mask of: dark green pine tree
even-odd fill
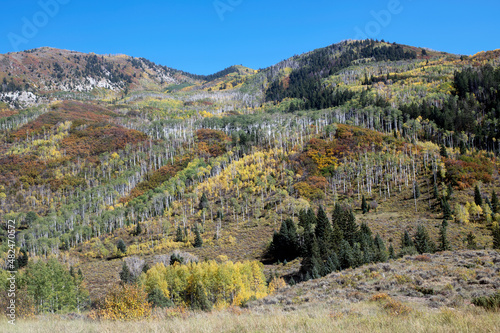
[[[348,242],[344,239],[343,239],[341,243],[338,258],[339,256],[339,264],[341,269],[346,269],[350,267],[352,267],[355,262],[354,254],[352,248]]]
[[[361,249],[363,253],[363,263],[369,263],[374,262],[375,253],[374,248],[373,240],[371,231],[368,226],[364,223],[362,223],[360,229],[360,231],[358,237],[358,242],[360,243]]]
[[[447,238],[447,224],[446,220],[444,220],[440,228],[439,233],[439,248],[438,246],[439,251],[447,251],[451,249],[449,242]]]
[[[208,298],[206,290],[204,286],[201,281],[197,281],[188,291],[188,296],[190,300],[190,304],[191,308],[195,310],[210,311],[212,308],[212,304]]]
[[[199,231],[199,228],[195,225],[194,229],[195,237],[194,243],[193,246],[197,248],[199,248],[203,246],[203,241]]]
[[[409,247],[413,247],[414,245],[414,244],[407,230],[405,230],[404,234],[403,234],[401,246],[403,248]]]
[[[310,207],[307,211],[307,214],[310,225],[311,223],[311,229],[312,227],[312,226],[316,225],[317,221],[316,216],[313,209],[311,208]]]
[[[184,240],[183,232],[180,226],[181,225],[179,225],[176,231],[175,243],[176,242],[183,242]]]
[[[417,231],[414,237],[414,241],[415,247],[418,253],[422,254],[423,253],[430,253],[434,252],[435,247],[430,238],[426,229],[422,224],[417,227]]]
[[[207,197],[205,193],[203,193],[200,199],[199,205],[199,209],[201,210],[206,209],[209,207],[209,202]]]
[[[467,154],[466,153],[466,147],[464,142],[462,141],[460,141],[460,147],[459,145],[460,150],[460,154],[463,155]]]
[[[336,253],[332,253],[332,254],[328,259],[324,265],[324,274],[322,275],[326,275],[336,271],[339,269],[339,262]]]
[[[129,283],[133,281],[133,277],[126,263],[124,262],[123,261],[122,269],[119,274],[120,278],[120,280],[124,283]]]
[[[447,220],[450,219],[452,214],[450,206],[447,199],[444,196],[441,201],[441,203],[443,214],[443,219]]]
[[[476,184],[474,191],[474,200],[476,205],[481,206],[482,206],[483,202],[481,193],[478,185]]]
[[[332,224],[334,225],[338,225],[341,230],[343,229],[343,219],[344,211],[342,207],[337,203],[336,203],[334,207],[334,210],[332,214]]]
[[[377,234],[374,239],[375,251],[375,261],[382,262],[383,262],[387,261],[388,257],[388,255],[386,247],[382,239],[378,233]]]
[[[394,259],[396,258],[394,248],[392,243],[391,242],[388,250],[389,252],[389,259]]]
[[[157,287],[154,289],[148,294],[147,298],[148,302],[153,306],[151,307],[158,307],[160,308],[171,307],[174,305],[173,303],[170,299],[165,296],[163,291]]]
[[[365,214],[369,212],[369,207],[366,201],[366,199],[364,195],[362,197],[362,203],[361,205],[362,213]]]
[[[310,255],[304,258],[301,265],[301,269],[303,273],[309,274],[312,278],[316,278],[320,276],[321,272],[323,272],[323,260],[322,262],[319,246],[316,238],[313,234],[313,237],[309,251]]]
[[[292,260],[296,258],[299,254],[300,250],[297,233],[295,225],[291,219],[284,219],[279,232],[275,232],[273,236],[273,240],[271,246],[271,252],[274,258],[280,260]],[[309,224],[307,224],[306,227],[309,233]]]
[[[360,243],[355,243],[352,247],[354,259],[354,262],[352,267],[358,267],[364,264],[365,264],[365,258],[363,253],[361,247]]]
[[[500,227],[499,225],[495,225],[492,230],[493,245],[493,249],[500,249]]]
[[[468,249],[472,250],[476,250],[477,248],[476,236],[471,232],[470,231],[466,238],[467,248]]]
[[[25,218],[24,224],[28,227],[32,226],[33,225],[37,222],[38,218],[38,216],[35,212],[31,211],[29,212],[28,212]]]
[[[438,199],[439,197],[439,193],[438,188],[436,183],[435,182],[433,189],[433,194],[435,199]]]
[[[295,258],[300,254],[300,245],[298,239],[297,229],[292,219],[289,218],[284,221],[287,225],[288,235],[287,241],[289,249],[289,256]]]
[[[127,250],[127,248],[125,242],[124,243],[123,239],[119,239],[119,240],[117,244],[117,248],[121,253],[125,254]]]
[[[28,253],[27,252],[25,248],[20,249],[20,253],[17,260],[18,266],[20,268],[27,266],[29,259]]]
[[[324,261],[330,256],[331,252],[331,246],[332,226],[322,206],[320,206],[317,214],[316,221],[317,221],[315,229],[315,234],[318,244],[320,252],[321,257]]]
[[[307,223],[304,228],[303,237],[303,243],[300,248],[301,255],[304,257],[310,256],[311,254],[311,249],[314,237],[314,232],[312,229],[311,224]]]
[[[299,219],[298,224],[300,228],[301,226],[304,230],[306,229],[306,225],[310,223],[307,212],[307,210],[303,209],[302,208],[299,212]]]
[[[142,233],[142,229],[139,220],[136,225],[136,228],[134,234],[137,236],[141,234]]]
[[[317,239],[320,240],[326,240],[328,241],[332,231],[332,228],[329,220],[322,206],[320,206],[318,210],[317,216],[316,219],[317,221],[315,229],[315,234]]]
[[[491,199],[491,205],[493,213],[498,213],[499,211],[500,206],[499,205],[499,201],[496,193],[495,190],[492,190]]]
[[[357,239],[358,233],[358,225],[356,224],[356,220],[352,210],[348,209],[350,210],[344,210],[343,217],[343,222],[341,225],[342,234],[344,239],[348,241],[352,248]]]

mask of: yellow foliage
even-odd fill
[[[465,207],[458,203],[456,203],[455,206],[455,217],[457,222],[464,223],[466,224],[469,223],[469,212],[467,206]]]
[[[287,285],[283,278],[279,277],[280,278],[274,277],[269,284],[268,289],[269,294],[272,294],[281,289],[287,286]]]
[[[125,285],[123,286],[115,286],[109,291],[105,298],[101,308],[97,311],[97,316],[103,319],[114,320],[126,320],[139,319],[150,316],[151,307],[147,300],[147,294],[142,288],[134,285]]]
[[[171,298],[177,305],[190,305],[196,297],[201,297],[196,292],[196,287],[201,285],[206,292],[208,300],[218,308],[223,308],[232,305],[238,306],[251,299],[258,299],[266,296],[268,292],[261,264],[255,261],[234,263],[226,260],[220,263],[213,261],[198,263],[194,262],[184,265],[177,263],[166,267],[162,264],[156,264],[146,273],[142,274],[139,280],[148,292],[158,288],[163,290],[165,295]]]

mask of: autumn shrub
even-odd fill
[[[383,305],[383,309],[389,313],[389,314],[397,316],[400,315],[408,315],[412,310],[410,307],[398,301],[391,298],[388,298],[387,302]]]
[[[446,177],[449,182],[462,188],[470,187],[479,181],[485,183],[489,183],[493,180],[492,176],[493,170],[493,164],[489,158],[482,156],[477,156],[473,157],[469,156],[460,156],[458,160],[450,159],[445,159],[446,173]]]
[[[417,255],[414,260],[417,261],[428,262],[432,261],[430,257],[427,255]]]
[[[372,301],[377,301],[386,300],[390,298],[387,293],[378,293],[374,295],[369,299]]]
[[[272,294],[281,289],[287,286],[287,285],[284,279],[280,277],[274,277],[270,282],[268,286],[269,295],[270,294]]]
[[[147,299],[147,294],[142,287],[131,284],[127,284],[125,285],[118,285],[112,288],[107,294],[101,306],[96,313],[97,317],[110,320],[131,320],[144,318],[149,316],[151,311],[151,306]]]

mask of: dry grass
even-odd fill
[[[398,316],[384,310],[375,304],[362,301],[347,308],[329,308],[325,306],[320,306],[301,311],[287,312],[276,309],[264,313],[245,311],[234,311],[230,310],[211,313],[190,313],[186,316],[175,317],[168,319],[156,320],[152,319],[133,322],[106,321],[94,322],[80,319],[72,320],[52,316],[42,317],[37,320],[19,322],[14,326],[10,326],[5,320],[0,322],[0,331],[9,332],[140,332],[173,332],[177,333],[192,332],[274,332],[278,333],[297,332],[418,332],[496,332],[500,326],[500,317],[497,313],[489,312],[476,308],[468,308],[457,310],[446,308],[424,311],[413,311],[404,316]]]

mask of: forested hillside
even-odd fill
[[[500,248],[500,180],[498,171],[500,148],[500,51],[489,51],[470,56],[461,56],[382,41],[346,41],[293,57],[261,70],[235,65],[209,76],[194,75],[123,55],[98,55],[46,48],[0,55],[0,214],[1,221],[15,221],[15,231],[2,224],[0,253],[10,270],[19,269],[20,292],[25,316],[46,312],[87,312],[91,318],[117,319],[147,316],[156,308],[208,310],[244,306],[290,285],[365,265],[438,252]],[[8,251],[15,248],[15,261]]]

